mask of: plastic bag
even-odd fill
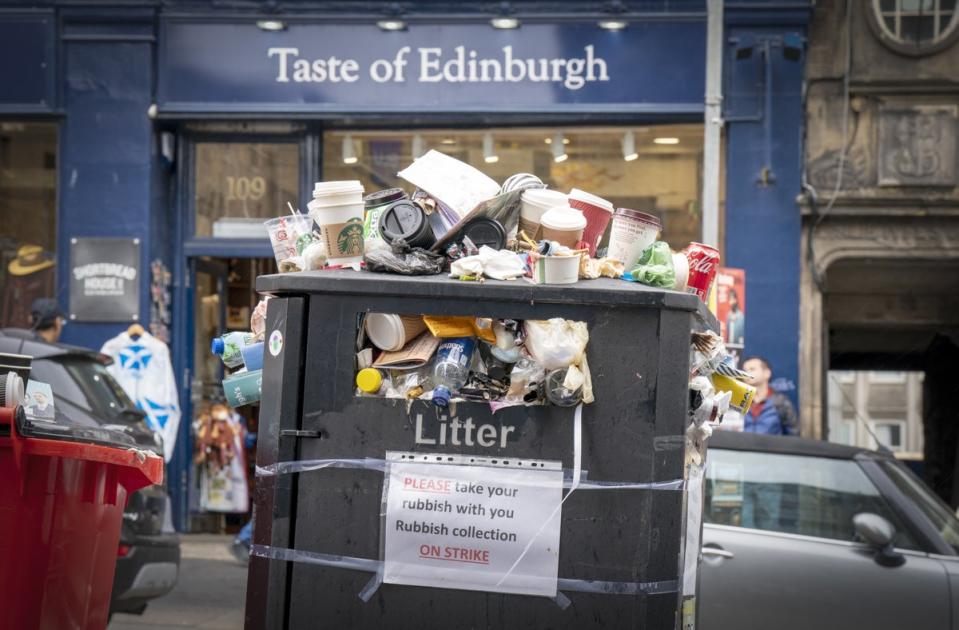
[[[420,248],[410,248],[401,240],[396,240],[390,250],[380,249],[365,253],[364,260],[368,271],[388,273],[395,273],[403,275],[435,275],[443,272],[445,265],[445,257]]]
[[[651,286],[671,289],[675,284],[675,272],[672,259],[672,253],[667,242],[657,241],[644,250],[635,268],[623,276],[626,279],[636,281]]]
[[[526,340],[525,345],[532,358],[548,371],[564,368],[581,362],[589,337],[586,323],[558,318],[547,320],[529,320],[525,321]]]
[[[268,301],[271,297],[263,297],[258,303],[251,314],[250,325],[251,332],[259,339],[264,339]]]

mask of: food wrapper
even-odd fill
[[[491,343],[496,343],[496,336],[489,320],[467,316],[430,316],[424,315],[423,320],[427,327],[434,337],[441,338],[477,337]]]

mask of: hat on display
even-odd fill
[[[33,329],[43,329],[54,325],[57,318],[66,318],[57,301],[51,298],[38,298],[31,303],[31,318]]]
[[[52,267],[54,262],[41,246],[32,244],[24,244],[17,251],[17,257],[9,264],[8,269],[10,274],[16,276],[22,276],[27,275]]]

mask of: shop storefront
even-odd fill
[[[151,4],[110,14],[94,9],[52,9],[48,17],[60,26],[60,37],[49,36],[64,63],[52,71],[53,99],[27,122],[24,107],[0,118],[2,125],[27,125],[57,159],[38,158],[37,177],[49,163],[51,186],[31,193],[49,200],[51,219],[13,205],[2,207],[3,217],[29,213],[39,227],[4,231],[4,256],[32,238],[56,259],[58,297],[67,306],[70,239],[89,235],[140,238],[142,280],[139,321],[166,325],[183,415],[169,476],[178,529],[205,525],[193,516],[202,509],[193,460],[191,420],[219,398],[220,366],[209,353],[209,339],[225,330],[245,328],[256,300],[252,279],[275,268],[261,221],[284,211],[288,203],[304,206],[316,180],[360,179],[368,193],[400,184],[395,172],[432,148],[477,165],[498,182],[517,172],[534,173],[555,190],[584,189],[624,206],[655,213],[663,220],[663,238],[678,247],[702,238],[706,56],[706,2],[642,2],[611,16],[604,2],[591,7],[558,2],[527,11],[524,3],[512,2],[512,23],[491,24],[489,14],[432,13],[430,2],[416,15],[307,13],[247,14],[199,11],[194,4],[174,2],[158,12]],[[759,278],[758,300],[777,270],[787,276],[799,263],[760,244],[761,262],[742,244],[794,213],[800,166],[787,152],[799,148],[801,76],[775,58],[776,97],[796,105],[764,138],[762,122],[744,120],[725,135],[720,180],[720,250],[737,241],[727,260]],[[793,3],[770,3],[769,10],[726,9],[727,33],[802,31],[808,16]],[[765,349],[784,376],[794,379],[798,320],[798,290],[790,301],[767,304],[766,314],[786,321],[783,336]],[[762,62],[735,63],[735,46],[726,45],[726,84],[739,80],[734,102],[743,115],[762,100]],[[126,325],[77,321],[67,325],[66,341],[97,347]],[[749,195],[764,162],[763,142],[783,151],[772,156],[777,185]],[[170,292],[171,318],[152,321],[153,293]],[[150,283],[151,263],[170,271],[170,287]],[[746,335],[774,337],[757,321]],[[792,239],[787,228],[775,239]],[[749,311],[763,316],[763,305]]]

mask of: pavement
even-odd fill
[[[115,614],[108,630],[168,630],[190,628],[216,630],[243,629],[247,570],[227,549],[233,536],[195,534],[181,536],[181,562],[177,586],[169,594],[150,603],[143,615]]]

